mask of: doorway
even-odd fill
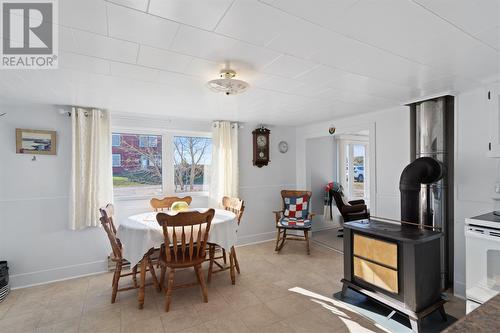
[[[346,201],[365,199],[366,206],[370,207],[372,187],[370,185],[374,174],[372,169],[370,155],[374,153],[370,146],[371,129],[361,129],[353,131],[346,131],[332,136],[308,139],[306,143],[307,159],[307,188],[313,192],[313,200],[312,204],[313,212],[317,214],[313,223],[312,240],[337,251],[343,252],[343,246],[342,229],[343,219],[333,200],[330,215],[330,208],[325,193],[325,187],[330,181],[341,183]]]

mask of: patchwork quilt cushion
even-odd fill
[[[307,196],[301,197],[284,197],[284,217],[288,218],[301,219],[306,219],[309,214],[309,205]]]
[[[300,228],[306,227],[310,227],[311,223],[312,222],[308,219],[309,215],[309,204],[307,195],[300,197],[284,197],[284,211],[283,216],[280,221],[280,225],[285,227]]]
[[[307,228],[311,226],[311,221],[308,219],[300,219],[294,218],[282,217],[279,223],[282,227],[295,228]]]

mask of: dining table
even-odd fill
[[[130,262],[130,268],[140,264],[140,279],[138,297],[139,308],[143,308],[145,293],[146,265],[146,260],[142,260],[147,253],[152,249],[159,248],[164,242],[163,230],[157,221],[156,216],[159,212],[149,211],[130,216],[119,221],[119,226],[117,232],[117,238],[121,241],[123,258]],[[215,214],[211,224],[208,238],[208,242],[216,244],[227,251],[236,245],[238,224],[236,215],[230,211],[222,209],[215,209]],[[210,208],[190,208],[186,211],[192,211],[205,212]],[[174,215],[176,212],[166,210],[161,213]]]

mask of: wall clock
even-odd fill
[[[287,152],[289,147],[288,148],[288,143],[285,141],[280,141],[278,146],[279,150],[281,153],[285,153]]]
[[[253,136],[253,165],[258,167],[267,166],[270,161],[269,158],[269,140],[270,130],[263,127],[256,129],[252,132]]]

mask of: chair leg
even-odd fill
[[[281,229],[277,229],[277,235],[276,242],[275,251],[279,251],[279,243],[280,239]]]
[[[209,284],[211,281],[213,271],[213,267],[215,254],[215,245],[210,244],[209,247],[209,264],[208,275],[207,280]]]
[[[121,274],[122,263],[121,262],[117,262],[115,267],[114,276],[113,274],[112,292],[111,303],[115,303],[118,290],[119,281]]]
[[[153,263],[150,257],[148,255],[147,260],[149,269],[152,276],[154,286],[159,293],[161,290],[161,286],[158,282],[156,274]]]
[[[202,292],[203,298],[203,302],[206,303],[208,302],[208,291],[207,286],[205,282],[203,273],[201,267],[201,265],[197,265],[196,267],[195,265],[195,270],[198,277],[198,279]]]
[[[283,236],[281,240],[281,244],[280,242],[278,249],[278,252],[282,249],[285,243],[286,239],[287,229],[284,229],[283,232]]]
[[[231,250],[233,257],[235,265],[236,270],[238,274],[240,274],[240,270],[239,263],[237,259],[235,248],[234,245],[231,249]]]
[[[228,264],[227,263],[226,253],[225,249],[222,249],[222,253],[224,265]]]
[[[162,289],[163,287],[166,291],[165,279],[166,271],[166,266],[162,265],[161,266],[161,271],[160,280],[159,282],[161,286]]]
[[[134,287],[134,288],[138,288],[137,279],[137,265],[132,268],[132,274],[133,272],[132,276]]]
[[[231,250],[230,256],[229,254],[230,266],[230,273],[231,281],[232,285],[235,285],[235,271],[234,258]]]
[[[174,283],[174,279],[175,269],[171,268],[169,271],[168,276],[168,282],[166,292],[165,311],[168,312],[170,307],[172,291]]]
[[[309,237],[308,232],[309,234],[309,230],[304,230],[304,235],[306,242],[307,254],[310,255],[310,250]]]

